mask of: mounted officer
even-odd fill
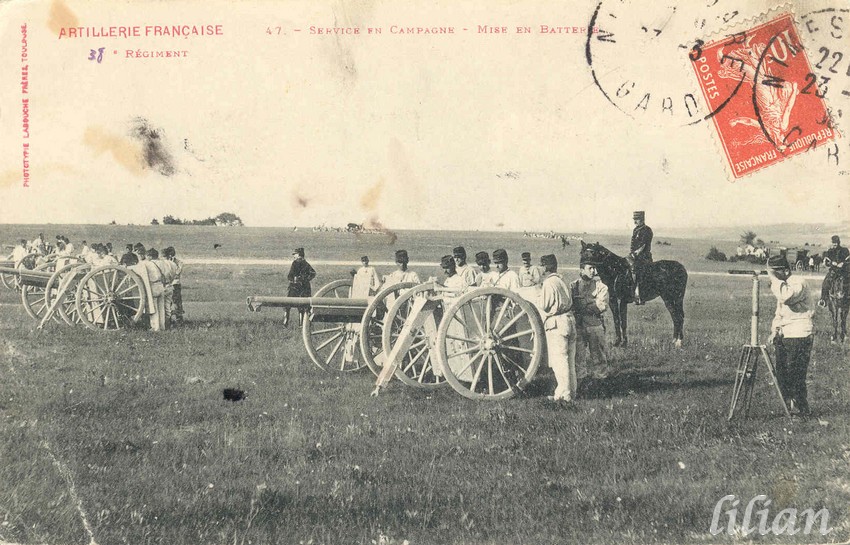
[[[652,263],[651,247],[653,236],[653,232],[651,228],[645,224],[645,211],[634,211],[633,216],[635,227],[632,234],[630,247],[629,262],[633,269],[634,281],[633,299],[636,305],[642,305],[644,302],[641,296],[641,291],[643,287],[643,278],[647,266]]]

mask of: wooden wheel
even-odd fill
[[[87,328],[102,330],[115,330],[129,327],[140,319],[145,312],[146,296],[143,280],[135,273],[124,267],[113,265],[94,268],[80,280],[76,292],[76,309],[80,320]]]
[[[14,268],[19,270],[23,269],[34,270],[38,264],[38,258],[42,255],[38,253],[29,253],[14,264]],[[20,291],[21,289],[20,275],[16,275],[11,278],[11,288]],[[6,282],[10,279],[6,277],[3,283],[7,286]]]
[[[57,316],[68,325],[75,325],[82,322],[76,307],[76,293],[79,280],[91,269],[91,265],[74,262],[65,265],[57,269],[48,281],[46,290],[48,307],[54,304],[55,299],[59,294],[60,290],[64,290],[62,301],[57,307],[55,316]]]
[[[533,379],[543,356],[544,345],[544,328],[537,309],[516,293],[500,288],[481,288],[462,296],[445,312],[437,334],[437,350],[439,360],[447,380],[456,391],[470,399],[507,399],[517,394]]]
[[[366,309],[360,328],[360,346],[361,354],[370,369],[377,377],[382,369],[385,356],[382,339],[385,319],[389,308],[402,292],[416,286],[415,282],[405,282],[385,287],[379,291]]]
[[[39,321],[43,318],[48,308],[47,287],[40,285],[34,285],[21,283],[20,287],[22,303],[27,314],[35,320]],[[55,263],[51,262],[47,262],[36,266],[33,270],[47,272],[52,272],[54,267]]]
[[[436,327],[442,312],[442,305],[434,311],[434,316],[425,324],[413,332],[414,340],[396,369],[395,376],[404,383],[410,386],[423,389],[432,389],[445,385],[445,380],[439,370],[438,363],[431,349],[431,343],[434,339],[429,339],[426,331],[431,330],[433,335],[436,335]],[[389,356],[410,314],[411,309],[417,296],[427,296],[428,292],[433,292],[433,282],[419,285],[403,293],[390,308],[385,319],[382,337],[383,353]]]
[[[348,372],[355,371],[363,368],[365,364],[357,355],[360,317],[331,322],[327,316],[318,314],[315,309],[303,320],[302,329],[302,337],[310,359],[318,366],[324,370],[330,372],[334,370]],[[313,296],[315,297],[350,298],[352,282],[349,278],[332,282],[324,286]]]
[[[15,280],[13,275],[0,273],[0,283],[6,288],[10,290],[15,290]],[[7,267],[14,267],[15,263],[10,260],[4,260],[0,262],[0,266]]]

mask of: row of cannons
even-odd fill
[[[543,357],[545,342],[543,322],[536,307],[518,294],[499,288],[479,288],[460,293],[430,281],[422,284],[404,283],[386,287],[371,297],[352,297],[352,281],[347,279],[328,283],[311,297],[248,296],[248,309],[258,311],[263,307],[291,307],[308,310],[302,324],[303,341],[310,359],[323,370],[349,372],[368,367],[378,378],[376,392],[394,377],[409,386],[426,390],[447,385],[470,399],[507,399],[522,391],[535,375]],[[144,316],[149,291],[142,277],[130,267],[111,265],[97,267],[67,256],[45,258],[32,254],[16,262],[0,261],[0,284],[19,291],[25,312],[37,322],[39,330],[52,321],[106,331],[130,328]]]
[[[385,287],[372,297],[351,297],[352,285],[351,280],[338,280],[323,287],[312,297],[250,296],[247,301],[249,310],[258,311],[263,307],[297,308],[309,311],[302,325],[302,337],[310,359],[323,370],[349,372],[368,367],[377,377],[375,394],[394,377],[410,387],[432,389],[448,385],[463,396],[477,400],[501,400],[516,396],[532,380],[540,365],[545,349],[544,324],[536,307],[517,293],[494,287],[458,292],[435,283],[403,283]]]
[[[82,326],[98,330],[114,330],[125,329],[140,321],[145,313],[148,291],[143,278],[129,267],[110,265],[95,267],[73,256],[30,254],[17,261],[0,260],[0,284],[9,289],[19,291],[26,314],[38,322],[37,329],[41,329],[50,321]]]

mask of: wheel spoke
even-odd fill
[[[338,343],[337,343],[332,351],[328,357],[325,361],[326,366],[330,366],[331,361],[335,356],[338,352],[344,341],[344,337],[340,339]]]
[[[508,345],[502,345],[501,348],[504,349],[522,352],[530,354],[534,354],[534,352],[530,349],[528,349],[520,347],[516,347]]]
[[[511,387],[511,383],[508,378],[501,362],[498,352],[493,353],[494,360],[499,371],[503,379],[508,386]]]
[[[470,386],[470,391],[474,392],[480,377],[482,371],[484,366],[484,359],[482,356],[481,360],[480,365],[478,365]],[[484,355],[480,352],[475,358],[471,359],[468,365],[459,374],[461,374],[471,367],[473,362],[479,357]]]
[[[325,329],[321,330],[311,331],[311,336],[313,336],[330,332],[341,331],[344,329],[344,325],[340,325],[339,327]]]
[[[525,315],[524,311],[521,312],[512,317],[503,328],[500,329],[498,333],[500,336],[519,320],[519,319]]]
[[[522,367],[522,365],[518,363],[510,357],[506,353],[502,352],[501,356],[505,361],[519,370],[525,375],[527,372],[526,368]]]
[[[486,297],[484,309],[485,333],[489,333],[491,330],[491,323],[492,301],[492,295],[487,295]]]
[[[423,354],[427,352],[428,348],[424,348],[413,358],[412,358],[408,365],[403,369],[404,374],[408,374],[407,373],[411,368],[413,368],[416,362]]]
[[[473,344],[476,344],[480,341],[454,335],[448,334],[446,334],[446,338],[449,339],[465,342]]]
[[[505,314],[508,309],[509,305],[515,305],[511,299],[506,299],[501,306],[498,316],[494,322],[492,327],[492,331],[496,331],[498,329],[499,325]]]
[[[320,351],[321,350],[335,340],[343,336],[343,333],[338,333],[338,334],[331,337],[320,345],[315,348],[316,352]]]
[[[421,368],[421,370],[417,379],[418,383],[423,383],[424,381],[425,374],[429,368],[433,367],[429,365],[431,361],[430,353],[425,359],[425,361]]]
[[[480,346],[476,344],[476,345],[471,348],[454,353],[447,356],[447,359],[449,359],[480,350]]]
[[[533,329],[529,329],[524,331],[507,336],[501,338],[501,341],[506,341],[518,338],[529,334],[533,334]]]
[[[492,353],[487,355],[488,379],[488,384],[491,396],[495,394],[495,391],[493,379],[493,362]]]
[[[481,321],[478,316],[475,310],[476,304],[475,300],[471,300],[469,304],[469,308],[481,336],[483,337],[486,333],[483,326]]]

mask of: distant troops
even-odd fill
[[[311,297],[311,282],[316,277],[316,272],[310,264],[306,261],[305,256],[304,248],[299,247],[294,250],[292,254],[293,260],[287,277],[289,282],[288,292],[288,296],[293,297]],[[284,327],[288,327],[289,321],[290,307],[284,307]],[[303,324],[307,310],[305,309],[299,309],[300,324]]]
[[[496,268],[496,276],[494,286],[518,293],[520,287],[518,274],[514,271],[509,269],[508,255],[505,249],[498,249],[493,252],[493,262]]]
[[[478,265],[479,269],[476,276],[476,285],[482,287],[495,287],[498,276],[498,273],[490,268],[491,261],[487,252],[482,251],[475,254],[476,264]]]
[[[419,275],[415,272],[408,270],[409,257],[407,251],[403,249],[395,251],[395,261],[398,269],[385,276],[384,285],[387,286],[408,282],[413,282],[417,284],[421,283]]]
[[[361,266],[356,272],[353,279],[351,297],[367,297],[377,292],[381,285],[381,281],[375,268],[369,265],[369,260],[368,256],[361,256]]]
[[[651,247],[653,236],[653,232],[651,228],[645,224],[645,211],[635,211],[633,214],[633,219],[635,226],[631,238],[629,260],[633,267],[635,280],[633,297],[636,305],[642,305],[644,302],[641,296],[641,291],[645,269],[652,261]]]
[[[585,371],[597,378],[605,378],[609,372],[607,346],[604,323],[604,312],[608,309],[609,299],[608,288],[597,276],[596,268],[600,263],[583,258],[580,262],[580,277],[569,285],[573,303],[573,308],[577,329],[576,363],[577,373],[581,374]],[[592,374],[585,364],[588,353],[596,368]]]
[[[554,373],[557,385],[553,396],[549,396],[549,400],[571,402],[575,400],[577,385],[575,364],[576,344],[576,322],[572,311],[573,301],[568,287],[557,273],[557,258],[552,254],[541,256],[541,263],[545,272],[542,287],[541,308],[546,338],[548,362]]]

